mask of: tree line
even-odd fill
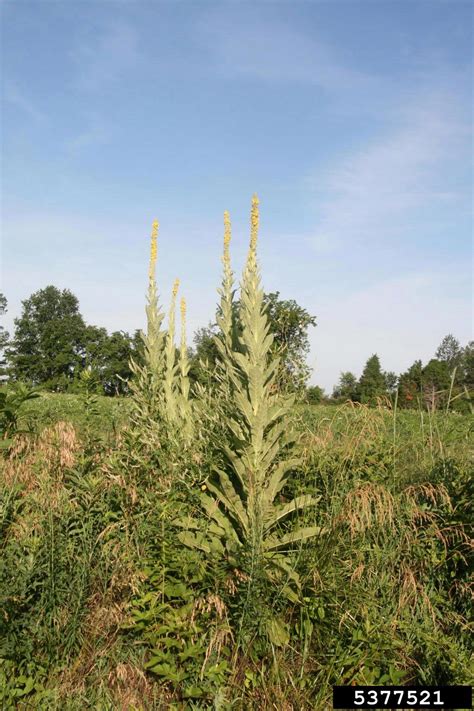
[[[136,330],[131,334],[122,330],[109,333],[103,328],[87,324],[80,312],[78,298],[69,290],[50,285],[35,292],[22,303],[22,314],[14,320],[15,330],[12,337],[0,326],[0,372],[4,380],[19,381],[58,392],[74,392],[82,387],[81,373],[88,372],[88,387],[107,395],[122,395],[128,393],[128,382],[132,376],[130,359],[140,364],[143,358],[143,341],[140,331]],[[273,349],[280,355],[279,386],[282,390],[303,392],[311,371],[305,361],[309,350],[308,327],[315,324],[315,318],[293,300],[281,300],[278,291],[264,296],[274,338]],[[197,331],[194,337],[194,346],[189,353],[191,363],[190,378],[192,382],[210,383],[213,379],[217,353],[215,337],[220,335],[215,323]],[[7,311],[7,301],[4,295],[0,295],[0,315]]]
[[[425,366],[419,358],[406,371],[397,376],[394,372],[386,372],[382,370],[379,357],[375,354],[368,359],[359,380],[351,371],[341,373],[339,381],[332,392],[332,399],[336,401],[348,400],[366,404],[375,404],[385,398],[396,399],[398,406],[406,408],[417,408],[421,406],[433,409],[450,406],[460,411],[471,411],[471,398],[474,388],[474,342],[472,341],[463,348],[459,342],[451,333],[442,340],[433,357]]]
[[[87,373],[88,388],[107,395],[126,395],[131,376],[130,360],[141,363],[144,342],[138,329],[131,333],[121,330],[110,333],[104,328],[87,324],[80,312],[78,298],[69,290],[50,285],[35,292],[22,303],[22,314],[14,320],[15,330],[12,338],[0,325],[0,379],[25,382],[32,386],[59,392],[74,392],[83,388],[83,374]],[[280,359],[277,383],[280,390],[296,393],[298,399],[313,403],[350,401],[372,405],[385,399],[396,400],[400,407],[443,407],[449,405],[462,411],[471,410],[470,395],[474,389],[474,341],[463,347],[452,334],[445,337],[431,360],[425,365],[418,359],[405,373],[383,372],[378,354],[372,355],[367,361],[359,379],[351,371],[343,372],[331,395],[327,396],[319,386],[307,386],[311,371],[306,361],[309,350],[308,328],[316,325],[316,318],[293,300],[282,300],[278,292],[265,294],[265,303],[274,340],[272,348]],[[220,331],[214,322],[199,330],[194,334],[194,347],[189,349],[191,382],[212,385],[218,353],[216,342]],[[0,293],[0,316],[7,311],[7,299]]]

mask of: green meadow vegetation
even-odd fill
[[[258,199],[252,201],[250,243],[238,297],[230,256],[230,218],[225,212],[223,270],[213,345],[215,353],[209,378],[193,380],[186,340],[186,302],[180,300],[180,334],[175,319],[179,283],[175,282],[167,318],[160,302],[155,277],[158,224],[153,224],[146,322],[141,358],[131,358],[128,396],[108,398],[97,394],[90,369],[84,369],[77,394],[37,392],[15,383],[0,389],[1,465],[0,512],[0,699],[2,709],[121,710],[274,709],[278,711],[330,709],[333,684],[467,684],[472,682],[472,624],[468,618],[472,601],[472,415],[451,407],[452,387],[439,407],[421,400],[416,408],[400,409],[397,398],[323,405],[301,403],[281,385],[282,367],[270,328],[257,258]]]

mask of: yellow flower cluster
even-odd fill
[[[156,261],[157,259],[157,241],[159,225],[158,221],[154,220],[152,224],[151,242],[150,255],[149,276],[150,280],[154,278]]]
[[[250,249],[253,254],[256,250],[257,240],[258,235],[259,223],[259,199],[255,193],[252,198],[251,217],[251,232]]]
[[[231,225],[229,212],[226,210],[224,213],[224,243],[223,262],[227,269],[230,269],[230,252],[231,230]]]
[[[180,308],[181,316],[182,320],[184,320],[186,316],[186,301],[184,297],[182,297],[180,303]]]
[[[227,247],[229,246],[231,239],[231,225],[229,212],[227,211],[228,210],[224,211],[224,246]]]
[[[178,278],[176,278],[173,285],[173,289],[172,291],[173,297],[176,297],[179,287],[180,281]]]

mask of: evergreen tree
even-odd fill
[[[444,337],[436,352],[435,357],[438,360],[446,363],[450,370],[452,370],[456,367],[459,366],[462,358],[462,350],[459,341],[451,334]]]
[[[398,384],[398,377],[395,372],[389,371],[384,373],[385,385],[387,392],[392,395],[397,392]]]
[[[407,371],[400,376],[399,381],[399,404],[403,407],[418,407],[421,401],[423,374],[422,360],[416,360]]]
[[[361,402],[367,404],[376,404],[378,398],[386,394],[386,381],[381,369],[379,357],[375,354],[368,359],[359,381],[359,394]]]
[[[431,409],[444,405],[447,400],[451,382],[450,366],[448,361],[434,358],[429,361],[422,371],[422,382],[423,400],[426,405]]]
[[[474,341],[472,341],[467,344],[463,350],[460,366],[461,366],[461,383],[463,387],[467,388],[467,390],[474,390]]]
[[[5,357],[5,350],[8,344],[9,338],[9,334],[4,327],[0,325],[0,376],[4,376],[6,372],[5,369],[6,362]],[[4,315],[7,311],[7,300],[4,294],[0,293],[0,317]]]

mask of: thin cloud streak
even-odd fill
[[[465,147],[468,129],[450,108],[454,103],[451,96],[444,96],[404,111],[401,127],[357,150],[350,156],[341,160],[337,166],[324,176],[313,175],[306,181],[313,205],[322,216],[314,237],[316,250],[321,244],[332,244],[335,251],[344,246],[349,238],[367,243],[382,236],[401,234],[406,228],[407,223],[418,209],[443,201],[451,206],[468,197],[465,193],[445,189],[439,179],[445,172],[446,163],[454,161]]]
[[[350,370],[359,376],[366,361],[374,352],[379,355],[383,369],[402,373],[419,357],[425,363],[434,356],[436,348],[447,333],[453,333],[465,345],[472,337],[472,306],[469,296],[469,282],[462,278],[463,265],[453,263],[441,271],[419,271],[411,274],[398,276],[325,302],[318,310],[317,327],[311,337],[312,353],[317,355],[309,360],[314,369],[312,381],[322,386],[330,393],[334,384],[338,381],[341,370]]]
[[[116,20],[91,37],[79,41],[73,49],[71,55],[76,66],[77,76],[77,85],[82,89],[93,91],[97,91],[122,79],[125,75],[137,69],[141,61],[142,57],[139,47],[139,39],[137,31],[129,24],[122,20]]]
[[[42,122],[46,121],[46,116],[25,93],[25,92],[20,89],[17,84],[11,81],[5,82],[4,97],[6,102],[18,108],[25,113],[31,118],[38,122]]]
[[[270,21],[253,8],[251,12],[239,5],[239,13],[230,12],[228,5],[224,10],[211,13],[198,25],[202,41],[211,53],[215,70],[230,78],[244,77],[271,82],[295,82],[316,85],[332,93],[342,90],[354,92],[371,88],[378,82],[375,78],[353,68],[346,66],[338,60],[331,48],[319,39],[310,38],[274,19]]]
[[[108,143],[112,140],[112,128],[110,122],[106,121],[97,114],[87,113],[84,117],[84,130],[67,140],[66,144],[66,148],[70,153],[75,154],[92,147]]]

